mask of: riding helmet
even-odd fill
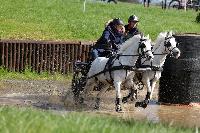
[[[114,18],[112,22],[114,26],[115,25],[124,25],[123,21],[119,18]]]
[[[137,16],[133,15],[131,15],[128,20],[128,22],[135,21],[135,22],[139,22],[139,20]]]

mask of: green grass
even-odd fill
[[[12,79],[23,80],[48,80],[65,81],[71,81],[72,77],[72,75],[70,74],[66,75],[58,74],[60,73],[50,74],[46,72],[40,73],[40,74],[34,71],[29,70],[31,69],[27,69],[23,72],[19,73],[20,72],[14,72],[6,70],[8,69],[0,68],[0,80]]]
[[[159,7],[152,6],[149,8],[145,8],[141,5],[127,3],[111,4],[102,3],[96,2],[88,2],[86,5],[86,13],[83,12],[83,0],[16,0],[0,0],[0,39],[23,39],[46,40],[97,40],[100,36],[104,28],[104,23],[110,19],[116,17],[120,17],[126,22],[130,15],[135,14],[140,17],[141,21],[139,27],[145,34],[149,34],[154,40],[159,32],[167,30],[172,30],[176,32],[200,32],[200,25],[194,21],[198,13],[194,11],[189,11],[185,12],[182,10],[163,10]]]
[[[0,107],[0,132],[5,133],[10,133],[8,132],[15,133],[194,133],[194,129],[173,127],[165,125],[159,124],[154,124],[147,122],[136,122],[130,119],[129,120],[125,120],[121,118],[112,117],[108,116],[101,115],[97,116],[92,113],[76,113],[76,112],[59,115],[60,114],[54,114],[50,112],[43,111],[39,111],[32,109],[21,108],[21,109],[16,108]]]

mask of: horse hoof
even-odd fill
[[[136,102],[135,105],[135,107],[139,107],[146,108],[147,107],[147,103],[141,102]]]
[[[144,103],[144,105],[143,103],[141,107],[145,109],[147,106],[148,105]]]
[[[127,103],[128,101],[129,100],[125,97],[123,97],[122,101],[123,103]]]
[[[116,109],[116,112],[122,112],[122,111],[121,107],[120,109]]]
[[[136,102],[135,105],[135,107],[140,107],[141,106],[141,102]]]
[[[94,109],[97,110],[99,110],[100,106],[99,108],[99,105],[95,105]]]
[[[116,112],[121,112],[122,110],[121,106],[117,105],[116,110]]]

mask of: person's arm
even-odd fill
[[[110,39],[110,32],[108,30],[104,30],[102,37],[102,43],[104,44],[101,44],[105,46],[103,47],[106,49],[112,49],[112,41]]]
[[[106,30],[104,30],[102,37],[103,42],[107,44],[108,43],[111,41],[110,38],[110,32]]]

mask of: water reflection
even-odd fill
[[[181,106],[175,106],[161,105],[151,104],[153,105],[149,105],[146,109],[139,108],[132,112],[137,119],[146,119],[149,121],[156,123],[160,122],[163,123],[167,123],[170,125],[178,125],[186,127],[200,127],[200,107],[198,106],[185,106],[187,105]]]
[[[162,122],[166,122],[175,125],[181,125],[187,127],[200,127],[200,109],[199,107],[183,106],[165,106],[163,105],[158,108],[158,115],[161,123]]]

